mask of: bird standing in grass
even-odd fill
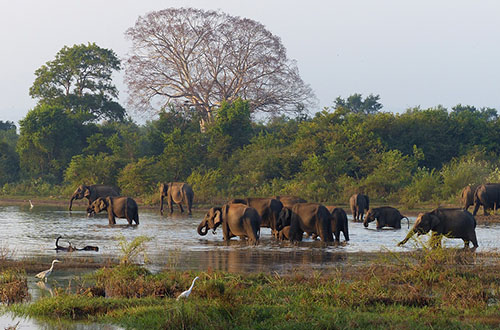
[[[56,259],[52,261],[52,266],[47,270],[41,272],[34,276],[36,277],[42,280],[48,281],[47,280],[48,276],[50,275],[53,269],[54,265],[54,263],[59,262],[61,262],[60,261]]]
[[[199,276],[195,277],[189,289],[183,292],[178,296],[176,300],[183,299],[187,299],[189,296],[194,286],[196,280],[200,278],[198,277]]]

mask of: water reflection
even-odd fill
[[[74,259],[102,261],[119,258],[122,254],[119,244],[120,237],[124,237],[127,241],[131,241],[138,236],[142,235],[152,238],[146,245],[146,250],[149,261],[148,267],[152,270],[171,269],[222,270],[242,272],[285,272],[296,269],[326,269],[344,262],[359,262],[358,252],[392,251],[396,252],[407,251],[415,247],[410,244],[403,247],[396,247],[397,243],[405,237],[408,229],[388,229],[376,230],[374,223],[365,229],[362,223],[349,222],[350,242],[337,245],[328,245],[306,238],[298,244],[279,242],[272,238],[269,228],[262,228],[260,244],[255,247],[247,245],[245,241],[234,239],[227,243],[223,242],[221,230],[215,235],[198,236],[196,229],[203,217],[204,212],[195,212],[190,216],[176,212],[172,215],[162,216],[155,210],[140,209],[141,225],[131,226],[125,222],[110,227],[105,213],[87,217],[85,210],[74,210],[71,214],[63,207],[38,205],[31,210],[25,206],[0,206],[0,245],[13,252],[15,258],[32,257],[40,257],[49,264],[56,255],[59,260]],[[495,224],[477,227],[477,234],[480,245],[478,251],[488,251],[499,248],[500,225]],[[55,252],[55,240],[60,234],[66,242],[78,247],[89,245],[99,247],[99,251]],[[455,239],[443,239],[444,246],[459,247],[463,246],[463,241]]]

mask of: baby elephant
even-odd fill
[[[98,213],[104,210],[108,210],[108,216],[109,224],[112,225],[116,224],[115,217],[122,218],[126,218],[130,226],[134,220],[137,225],[139,224],[138,207],[136,202],[132,198],[128,197],[110,197],[112,196],[104,198],[100,197],[93,202],[91,206],[92,210],[96,213]]]
[[[408,229],[409,227],[409,219],[405,216],[400,213],[396,208],[385,206],[386,207],[370,208],[364,220],[364,226],[367,227],[369,223],[375,220],[378,222],[376,228],[380,229],[384,227],[392,227],[396,229],[401,229],[401,219],[406,218],[408,221]]]
[[[289,240],[290,238],[290,226],[285,226],[284,228],[279,231],[277,235],[279,240]]]

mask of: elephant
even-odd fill
[[[438,208],[428,212],[419,214],[419,215],[414,225],[403,240],[398,243],[398,247],[404,244],[416,233],[418,235],[422,235],[432,231],[431,241],[430,242],[432,247],[441,247],[441,240],[443,235],[449,238],[461,238],[464,242],[464,248],[468,248],[470,242],[472,242],[475,250],[478,246],[475,230],[476,221],[473,215],[469,212],[461,209],[445,208]]]
[[[348,222],[347,214],[344,209],[333,206],[326,206],[332,217],[332,231],[334,235],[337,242],[341,241],[340,240],[340,233],[342,232],[346,241],[349,241]]]
[[[382,207],[371,208],[366,215],[363,223],[365,227],[368,227],[369,223],[376,220],[377,224],[376,228],[380,229],[384,227],[392,227],[396,229],[401,229],[401,219],[406,218],[408,221],[408,229],[409,227],[409,220],[407,216],[402,215],[398,209],[387,206]]]
[[[230,204],[239,203],[247,205],[251,207],[255,208],[261,217],[261,223],[260,227],[266,227],[271,229],[273,236],[277,235],[276,227],[276,223],[280,213],[284,205],[278,200],[273,198],[244,198],[242,199],[234,199],[228,202]]]
[[[87,211],[89,211],[90,206],[97,198],[101,197],[116,196],[120,196],[120,190],[117,188],[112,186],[106,185],[97,184],[93,185],[86,185],[82,184],[76,189],[71,198],[69,206],[69,211],[73,210],[72,209],[72,203],[74,199],[83,199],[84,197],[88,199],[88,206]]]
[[[278,233],[278,239],[281,240],[289,240],[290,238],[290,226],[285,226],[285,227],[281,229]]]
[[[490,184],[485,184],[478,186],[474,194],[474,209],[473,214],[474,217],[482,204],[484,215],[488,215],[487,208],[493,208],[495,214],[498,206],[500,202],[500,184],[496,183],[488,183]]]
[[[290,226],[289,233],[289,239],[292,241],[301,241],[303,237],[304,232],[315,234],[320,237],[323,242],[329,242],[333,241],[332,226],[332,216],[326,207],[320,204],[314,203],[296,203],[291,209],[284,207],[281,211],[277,223],[277,231],[282,230],[285,226]]]
[[[116,224],[115,217],[122,218],[126,218],[130,226],[134,220],[137,226],[139,223],[138,208],[137,204],[133,198],[121,196],[119,197],[113,197],[109,196],[105,198],[100,197],[92,203],[91,207],[96,214],[107,209],[108,215],[109,224],[112,225]]]
[[[353,195],[352,195],[349,201],[354,221],[359,221],[359,220],[363,221],[364,213],[365,210],[369,210],[369,198],[367,195],[361,194],[355,194]]]
[[[308,202],[304,199],[296,196],[275,196],[272,198],[279,200],[283,205],[285,207],[291,208],[294,204],[299,203],[304,203]]]
[[[192,213],[192,205],[194,197],[194,193],[191,187],[188,183],[180,182],[171,182],[169,183],[162,183],[160,187],[160,212],[163,216],[163,200],[166,195],[167,199],[169,210],[171,215],[173,212],[173,203],[175,203],[179,206],[181,213],[185,212],[183,211],[182,203],[186,204],[188,209],[188,214],[191,215]]]
[[[478,185],[468,185],[462,190],[461,195],[461,202],[463,206],[463,209],[468,211],[468,208],[473,205],[474,205],[474,195]]]
[[[218,226],[222,225],[224,241],[228,241],[233,237],[238,236],[242,239],[248,238],[249,242],[254,245],[258,244],[260,233],[261,217],[255,208],[239,203],[229,203],[219,207],[212,207],[205,216],[197,228],[198,234],[203,236],[207,234],[208,229],[212,229],[214,234]]]

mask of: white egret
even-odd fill
[[[182,299],[180,298],[186,299],[188,298],[194,286],[196,280],[200,278],[198,277],[199,276],[195,277],[189,289],[181,293],[176,299],[177,300]]]
[[[54,265],[54,263],[59,262],[60,262],[59,260],[55,259],[52,261],[52,265],[50,269],[46,270],[41,272],[34,276],[41,279],[47,281],[48,276],[50,275],[53,269]]]
[[[30,205],[30,209],[31,209],[35,206],[34,205],[30,199],[29,201]]]

